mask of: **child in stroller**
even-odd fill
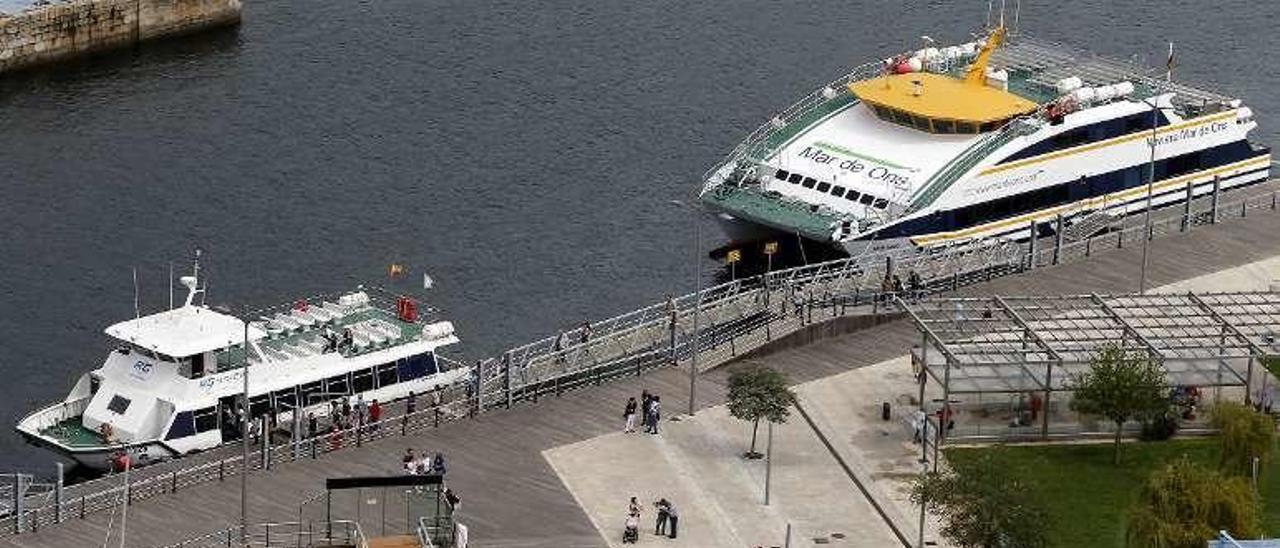
[[[638,542],[639,532],[638,534],[639,520],[639,515],[637,512],[632,512],[627,516],[625,523],[622,543],[634,543]]]

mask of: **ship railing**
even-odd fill
[[[26,426],[34,433],[44,435],[42,431],[68,420],[82,415],[92,397],[86,396],[77,399],[55,403],[32,413],[22,422],[27,422]]]
[[[368,548],[368,542],[358,522],[347,520],[335,520],[318,522],[287,522],[254,524],[246,528],[235,526],[158,548],[224,548],[230,546],[249,548],[310,548],[321,547]]]
[[[857,66],[849,72],[820,87],[773,116],[750,133],[721,160],[703,174],[704,192],[724,183],[728,174],[720,175],[728,166],[737,164],[738,162],[760,154],[759,147],[768,143],[773,136],[787,129],[788,125],[803,117],[807,113],[829,102],[837,100],[852,93],[846,88],[849,84],[882,75],[885,68],[883,62],[877,61]]]

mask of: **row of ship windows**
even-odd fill
[[[930,133],[941,134],[970,134],[992,132],[1002,127],[1011,120],[1005,119],[982,123],[961,121],[949,119],[924,117],[880,105],[870,105],[877,116],[883,120]]]
[[[422,354],[369,368],[362,369],[269,393],[251,397],[249,407],[251,416],[255,418],[270,413],[276,413],[316,404],[321,402],[350,396],[435,374],[439,368],[433,354]],[[225,420],[230,410],[229,401],[227,405],[180,412],[176,416],[165,439],[175,439],[224,427],[235,427],[235,424],[220,424],[218,408],[222,408]],[[121,397],[114,396],[112,405]],[[124,408],[130,403],[125,399]]]
[[[886,209],[888,205],[888,199],[878,198],[870,194],[859,193],[858,191],[823,181],[819,181],[813,178],[779,169],[775,174],[776,179],[793,184],[797,184],[805,188],[813,189],[823,193],[829,193],[834,196],[844,198],[849,201],[866,205],[879,209]]]

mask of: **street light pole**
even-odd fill
[[[693,321],[692,354],[689,375],[689,387],[688,413],[691,417],[695,413],[696,403],[696,378],[698,370],[700,323],[700,312],[702,301],[702,266],[701,262],[702,250],[701,220],[699,213],[703,211],[700,207],[687,203],[681,200],[670,200],[670,203],[689,210],[693,216],[695,245],[694,244],[695,254],[694,260],[695,266],[695,307]]]
[[[1150,154],[1144,218],[1144,226],[1141,268],[1139,286],[1138,290],[1139,294],[1145,294],[1149,259],[1149,246],[1151,238],[1151,218],[1155,169],[1158,120],[1158,114],[1162,110],[1158,105],[1159,96],[1155,95],[1149,99],[1152,108],[1150,150]]]
[[[249,368],[250,364],[249,357],[249,327],[248,312],[246,309],[244,318],[243,359],[242,375],[243,379],[242,409],[243,413],[241,437],[242,441],[241,500],[240,533],[240,542],[242,546],[247,546],[248,509],[249,439],[250,410],[249,395]]]
[[[699,323],[702,300],[702,271],[701,259],[702,253],[701,220],[695,212],[694,218],[695,230],[695,287],[696,293],[693,326],[693,349],[689,379],[690,385],[688,414],[692,417],[695,412],[696,396],[696,378],[698,367],[700,328]]]

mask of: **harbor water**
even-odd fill
[[[64,396],[78,375],[97,366],[111,346],[101,329],[134,315],[134,268],[144,315],[168,306],[169,265],[185,270],[194,247],[204,248],[211,304],[264,306],[369,282],[420,293],[423,272],[437,281],[426,300],[457,325],[463,343],[455,359],[478,359],[509,346],[693,290],[693,215],[668,201],[691,200],[702,173],[770,114],[855,65],[919,46],[923,34],[944,42],[965,41],[987,16],[984,2],[835,2],[748,4],[667,1],[633,3],[398,0],[360,2],[246,1],[241,27],[176,39],[0,79],[0,314],[0,470],[52,471],[51,454],[24,446],[10,428],[26,411]],[[1240,97],[1259,115],[1259,141],[1275,144],[1280,121],[1272,54],[1280,44],[1270,24],[1280,5],[1237,1],[1212,4],[1181,2],[1024,2],[1019,24],[1039,37],[1072,43],[1114,56],[1144,54],[1151,66],[1163,66],[1168,40],[1177,44],[1176,75]],[[707,250],[725,242],[710,223],[703,232]],[[388,280],[391,263],[405,265],[405,277]]]

